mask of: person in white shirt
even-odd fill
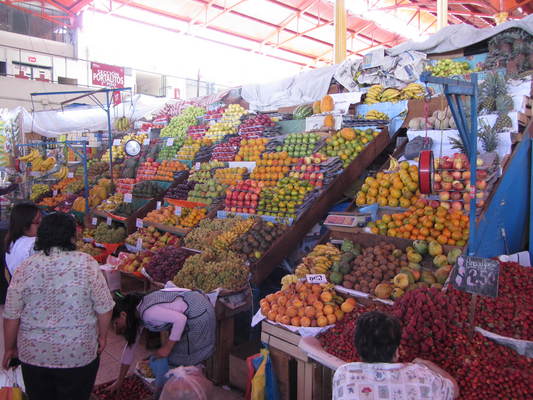
[[[358,353],[363,362],[346,363],[336,370],[333,380],[333,400],[386,399],[402,400],[415,399],[451,400],[459,396],[459,388],[453,377],[433,363],[426,360],[416,359],[411,363],[397,363],[398,351],[401,338],[401,326],[399,320],[394,317],[378,311],[363,314],[357,320],[355,332],[355,345]]]
[[[33,254],[37,231],[41,221],[41,213],[38,207],[32,203],[21,203],[14,206],[11,212],[9,228],[6,237],[5,247],[6,251],[5,258],[7,270],[9,271],[11,277],[17,268],[22,262]]]

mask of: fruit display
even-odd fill
[[[144,181],[137,183],[134,187],[133,192],[133,196],[137,197],[148,198],[159,198],[164,193],[165,189],[157,183],[150,181]]]
[[[151,180],[155,179],[160,163],[155,161],[153,158],[149,158],[144,162],[140,163],[137,172],[136,177],[138,181]]]
[[[375,104],[381,102],[380,96],[384,89],[382,85],[374,85],[369,88],[369,89],[366,94],[364,103],[367,104]]]
[[[471,70],[468,62],[462,62],[454,61],[450,59],[439,59],[435,65],[429,65],[427,68],[428,72],[429,70],[433,76],[442,77],[448,77],[456,75],[461,75],[476,71]]]
[[[57,190],[59,193],[69,185],[77,180],[76,178],[64,178],[60,180],[60,181],[53,185],[51,187],[52,190]]]
[[[221,233],[212,241],[212,245],[214,249],[221,250],[228,250],[233,243],[239,238],[246,234],[252,227],[255,223],[255,219],[249,218],[235,217],[232,224],[230,229]]]
[[[156,180],[167,181],[171,182],[174,181],[174,177],[175,173],[181,171],[186,170],[186,166],[178,161],[169,161],[163,160],[157,170],[157,172],[154,178]]]
[[[234,161],[235,157],[239,150],[239,145],[242,139],[241,137],[232,137],[227,141],[220,143],[216,145],[212,152],[211,159],[219,161]]]
[[[144,217],[143,222],[151,222],[163,225],[167,225],[173,227],[177,226],[178,220],[179,222],[179,217],[176,213],[176,208],[172,205],[167,206],[159,208],[161,209],[151,211]]]
[[[240,143],[240,148],[237,155],[235,157],[235,161],[256,161],[260,160],[260,156],[262,152],[264,152],[266,144],[268,143],[268,138],[258,138],[256,139],[242,139]]]
[[[203,183],[197,183],[191,191],[189,191],[187,199],[188,201],[197,202],[209,205],[211,205],[223,197],[227,186],[218,183],[215,179],[211,178]]]
[[[303,258],[300,264],[295,268],[295,273],[298,278],[304,278],[308,274],[329,274],[329,271],[334,264],[341,261],[341,251],[334,245],[330,243],[325,244],[320,244],[314,247],[314,248],[307,256]]]
[[[467,216],[458,211],[450,210],[440,206],[433,207],[426,201],[420,199],[404,213],[386,214],[381,219],[367,225],[371,230],[372,233],[414,240],[435,240],[439,243],[455,246],[464,246],[468,240],[469,228]]]
[[[192,161],[202,146],[202,140],[187,139],[184,144],[181,148],[176,154],[176,158],[179,160],[183,160]]]
[[[95,241],[101,243],[119,243],[123,242],[127,235],[125,230],[122,226],[115,228],[113,228],[105,223],[100,223],[96,228],[94,235]]]
[[[116,191],[124,194],[125,193],[132,193],[134,187],[137,182],[137,180],[132,178],[124,178],[118,180],[114,182],[116,187]]]
[[[435,163],[437,167],[434,175],[433,190],[438,194],[441,207],[450,208],[456,211],[470,211],[470,205],[471,193],[470,176],[471,176],[469,163],[465,155],[461,153],[455,153],[452,157],[444,156],[435,160]],[[485,204],[485,199],[488,183],[487,184],[488,171],[484,167],[482,159],[479,158],[477,164],[478,168],[476,172],[476,205],[480,210]]]
[[[71,182],[66,186],[62,189],[63,193],[68,194],[74,194],[79,192],[83,190],[84,186],[83,182],[79,180],[74,180],[76,181]]]
[[[178,226],[184,228],[191,228],[197,225],[199,221],[205,218],[207,214],[207,210],[204,208],[184,208],[180,217],[177,223]]]
[[[204,124],[200,125],[194,125],[189,127],[187,131],[187,135],[192,138],[195,139],[200,139],[204,137],[206,132],[209,128],[209,124]]]
[[[121,193],[115,193],[115,194],[109,197],[100,203],[97,207],[98,210],[109,212],[114,211],[119,205],[123,203],[124,197],[125,196]]]
[[[61,166],[58,171],[52,174],[52,177],[56,179],[61,180],[67,177],[69,171],[67,166]]]
[[[70,196],[67,194],[58,194],[58,195],[50,197],[44,197],[37,205],[45,207],[54,207],[63,202],[67,200]]]
[[[165,198],[168,198],[180,200],[186,200],[188,197],[188,193],[194,188],[197,183],[198,182],[192,181],[187,181],[187,182],[179,184],[174,187],[170,188],[169,189],[165,195]]]
[[[270,188],[266,188],[262,191],[258,206],[258,214],[267,215],[283,218],[295,218],[300,211],[310,202],[305,200],[313,190],[313,186],[306,180],[300,180],[295,178],[285,177],[280,180],[275,187]]]
[[[296,107],[294,111],[293,112],[293,119],[304,119],[312,115],[313,113],[313,107],[309,105],[303,105]]]
[[[237,104],[231,104],[226,107],[220,122],[236,127],[240,126],[240,122],[241,117],[247,113],[247,110],[242,107],[241,105]]]
[[[112,146],[111,151],[113,162],[124,159],[126,156],[123,145],[121,143],[120,145]],[[109,163],[110,159],[110,154],[108,149],[106,149],[102,154],[102,155],[100,159],[101,162]]]
[[[237,133],[237,130],[234,123],[217,122],[209,127],[208,131],[205,133],[205,137],[214,141],[214,142],[218,142],[223,139],[227,135],[231,135]]]
[[[401,89],[401,99],[403,100],[418,99],[422,99],[424,96],[426,92],[426,88],[421,84],[415,83],[410,83],[405,87]]]
[[[386,113],[375,110],[370,110],[365,114],[364,119],[369,120],[378,120],[382,121],[382,120],[386,121],[389,120],[389,116]]]
[[[243,180],[248,173],[247,168],[241,167],[235,168],[223,168],[215,170],[214,178],[221,184],[231,186],[236,185],[238,182]]]
[[[181,138],[185,136],[189,127],[197,123],[197,118],[205,114],[205,109],[200,107],[190,106],[184,110],[177,116],[171,119],[170,123],[165,127],[161,131],[160,137],[168,137]]]
[[[393,171],[397,170],[397,172],[385,173],[387,172],[378,172],[375,177],[367,177],[356,196],[355,200],[356,206],[378,203],[380,206],[399,207],[407,208],[414,204],[420,197],[420,193],[418,189],[418,167],[415,165],[410,165],[405,161],[390,169]]]
[[[122,253],[119,255],[120,263],[118,266],[119,270],[131,273],[141,272],[144,267],[145,269],[151,259],[154,255],[154,253],[150,251],[143,251],[136,254],[130,254]]]
[[[345,309],[353,309],[356,304],[354,299],[348,300],[346,304],[341,299],[329,285],[324,285],[298,282],[291,284],[285,289],[269,295],[260,301],[260,308],[261,312],[268,320],[286,325],[308,327],[323,327],[334,324],[338,321],[342,321],[344,314],[339,304],[344,305]]]
[[[180,244],[180,238],[167,232],[163,233],[159,232],[155,227],[144,227],[146,228],[141,228],[128,236],[125,241],[129,245],[133,247],[137,247],[138,241],[140,239],[142,249],[146,250],[155,251],[166,246],[173,246],[178,247]]]
[[[76,250],[90,255],[95,258],[103,255],[105,251],[105,250],[95,247],[91,244],[89,243],[85,243],[81,241],[77,241],[76,244]]]
[[[165,142],[164,142],[158,155],[158,159],[162,161],[167,160],[174,160],[176,157],[176,155],[179,150],[182,146],[185,140],[185,136],[180,140],[176,137],[173,142],[170,146]]]
[[[186,247],[202,251],[211,248],[213,241],[225,232],[229,232],[239,220],[239,218],[228,217],[223,219],[202,219],[199,224],[185,236],[184,241]]]
[[[410,130],[429,130],[436,129],[434,130],[456,129],[456,125],[455,121],[452,116],[450,108],[446,108],[445,110],[438,110],[434,111],[430,118],[426,118],[422,117],[414,118],[410,120],[408,125]]]
[[[286,151],[280,151],[282,152],[268,153],[264,153],[261,159],[256,161],[256,166],[250,175],[250,178],[262,182],[264,186],[275,186],[279,180],[286,176],[290,170],[290,166],[296,162],[296,159],[290,157]]]
[[[262,187],[260,182],[248,179],[243,181],[239,181],[236,185],[226,189],[225,210],[234,213],[242,213],[255,214],[257,209]]]
[[[103,176],[109,176],[109,166],[108,162],[104,162],[93,159],[87,160],[88,176],[90,182],[97,180]],[[84,174],[84,170],[83,166],[78,166],[74,173],[74,177],[83,179]]]
[[[275,135],[280,131],[280,127],[273,121],[271,117],[265,114],[257,114],[259,115],[251,116],[243,121],[239,127],[239,135],[250,134],[254,134],[264,136],[271,136]]]
[[[123,116],[124,117],[117,118],[114,123],[115,130],[120,131],[127,131],[131,129],[132,124],[130,120],[127,117]]]
[[[50,188],[48,185],[44,184],[33,184],[31,188],[30,200],[34,202],[38,200],[41,197],[49,192],[50,192]]]
[[[213,178],[215,171],[226,166],[225,162],[215,161],[200,163],[199,169],[191,170],[190,174],[188,178],[189,181],[198,182],[207,182]]]
[[[287,224],[267,222],[260,218],[255,218],[250,220],[254,222],[252,227],[238,237],[231,246],[230,249],[246,258],[249,263],[253,263],[259,260],[263,255],[279,237],[281,237],[287,229]]]
[[[212,249],[208,249],[203,252],[187,258],[182,268],[176,275],[173,281],[176,286],[184,288],[195,289],[199,289],[207,293],[219,288],[230,290],[238,290],[248,283],[249,269],[244,264],[242,259],[234,253],[230,251],[216,251]]]
[[[301,157],[308,156],[314,153],[315,149],[321,138],[321,136],[317,133],[291,133],[285,138],[282,150],[288,153],[292,157]]]
[[[168,246],[162,248],[155,252],[148,263],[144,268],[146,272],[154,281],[164,283],[173,279],[176,274],[182,267],[187,258],[196,253],[186,249],[173,247],[174,246]]]
[[[321,157],[322,155],[318,153],[318,157],[313,158],[311,157],[306,157],[299,160],[297,165],[292,167],[288,175],[290,177],[298,179],[304,179],[310,182],[313,187],[321,188],[324,184],[324,175],[321,164],[325,160]]]
[[[216,121],[222,118],[223,115],[225,110],[225,107],[221,106],[222,107],[217,107],[207,111],[204,116],[204,120],[209,122]]]
[[[326,156],[331,157],[338,156],[342,161],[345,168],[362,152],[366,145],[372,141],[375,137],[379,135],[379,131],[375,131],[370,128],[365,130],[349,128],[344,128],[325,140],[326,144],[325,148],[321,150]]]

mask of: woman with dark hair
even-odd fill
[[[70,215],[54,213],[44,217],[38,230],[35,246],[36,253],[24,261],[16,270],[8,290],[4,313],[4,348],[3,367],[7,368],[11,360],[18,356],[22,364],[22,371],[29,400],[53,399],[72,400],[89,399],[99,365],[99,355],[104,349],[114,303],[98,264],[90,255],[75,251],[76,223]]]
[[[32,203],[21,203],[14,206],[11,212],[10,219],[9,229],[6,236],[5,244],[6,255],[5,256],[6,266],[11,277],[19,265],[34,252],[34,246],[38,228],[41,221],[41,213],[38,207]]]
[[[199,291],[179,289],[163,289],[146,295],[134,294],[123,295],[117,294],[112,316],[113,324],[117,333],[123,335],[127,342],[122,355],[119,377],[113,386],[108,389],[114,392],[120,388],[132,362],[138,339],[143,328],[153,332],[170,331],[169,338],[155,354],[159,358],[168,358],[168,362],[171,367],[196,365],[201,363],[213,354],[215,345],[215,332],[216,324],[214,308],[207,296]]]
[[[450,400],[459,396],[459,388],[453,377],[433,363],[426,360],[416,359],[411,363],[398,363],[398,350],[401,338],[401,326],[399,320],[385,313],[375,311],[362,314],[357,321],[355,331],[355,346],[362,362],[349,363],[337,368],[333,380],[333,400],[375,399],[380,398],[386,399],[393,398],[398,400],[415,399]]]

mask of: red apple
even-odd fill
[[[435,200],[431,200],[429,204],[430,206],[430,207],[434,208],[438,208],[439,206],[439,201]]]
[[[461,192],[454,191],[450,193],[450,197],[451,199],[456,201],[461,199],[462,197],[462,196]]]
[[[471,198],[469,193],[468,192],[464,192],[466,193],[463,193],[463,199],[465,203],[470,202],[470,200]]]
[[[442,189],[446,191],[448,191],[452,189],[452,182],[450,181],[444,181],[446,182],[442,182]]]
[[[453,210],[460,211],[463,209],[463,204],[461,202],[457,201],[453,201],[451,205],[451,207]]]
[[[433,190],[438,191],[442,189],[442,186],[440,182],[434,182],[433,185]]]
[[[486,170],[477,170],[476,173],[476,177],[481,180],[486,178],[487,176],[488,175]]]
[[[464,187],[463,183],[458,180],[454,180],[452,184],[453,189],[458,190],[456,191],[461,191],[465,188]]]
[[[450,193],[447,191],[443,191],[439,193],[439,199],[442,201],[446,201],[450,199]]]
[[[460,170],[464,168],[463,161],[461,158],[455,158],[453,162],[453,168],[457,170]]]
[[[445,201],[441,201],[440,203],[440,207],[442,207],[446,209],[450,209],[450,203]]]
[[[442,177],[439,173],[435,173],[434,176],[434,182],[440,182],[442,181]]]
[[[484,180],[480,180],[482,181],[478,181],[476,185],[479,190],[484,190],[487,186],[487,182]]]
[[[455,171],[452,173],[452,177],[455,179],[453,180],[460,180],[462,177],[462,173],[459,171]]]

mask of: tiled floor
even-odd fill
[[[125,341],[121,336],[117,336],[111,329],[108,334],[107,345],[101,357],[99,369],[96,380],[96,385],[114,380],[118,375],[120,367],[120,360]],[[243,399],[242,395],[234,391],[224,389],[220,387],[216,387],[211,399],[220,400],[234,400]],[[135,356],[135,360],[130,369],[131,373],[137,361],[147,357],[151,353],[143,346],[138,346],[138,350]],[[3,330],[0,326],[0,361],[3,357],[4,350],[3,345]],[[3,321],[1,317],[3,314],[3,305],[0,305],[0,325],[3,325]]]

